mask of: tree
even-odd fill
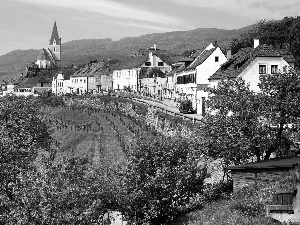
[[[46,123],[45,117],[43,115],[37,100],[32,98],[19,97],[13,96],[0,98],[1,121],[0,119],[0,170],[1,190],[8,191],[8,186],[10,182],[13,182],[19,172],[34,167],[33,163],[40,150],[50,151],[50,146],[52,139]]]
[[[42,112],[41,101],[35,98],[23,98],[14,96],[10,97],[5,97],[0,99],[1,116],[0,126],[1,130],[0,150],[0,173],[1,177],[0,182],[0,224],[95,224],[99,217],[104,213],[107,208],[115,208],[116,201],[115,197],[118,189],[118,177],[109,177],[103,175],[103,168],[94,168],[89,158],[76,157],[70,158],[65,158],[61,157],[57,161],[56,151],[51,148],[51,136],[44,116]]]
[[[15,194],[14,188],[18,182],[21,174],[31,171],[35,169],[34,163],[37,157],[41,152],[46,151],[51,155],[50,146],[52,139],[46,123],[45,117],[41,111],[39,103],[36,99],[28,97],[5,96],[0,99],[1,120],[0,121],[0,197],[7,199],[10,203],[9,210],[16,205],[19,205],[23,202],[19,202],[18,198]]]
[[[300,96],[299,92],[300,76],[298,72],[290,70],[280,74],[261,77],[260,92],[256,93],[250,90],[248,85],[240,78],[234,80],[224,81],[220,82],[217,88],[209,88],[210,96],[207,103],[211,112],[204,116],[202,130],[206,138],[206,143],[207,155],[217,158],[220,157],[236,164],[242,163],[254,158],[257,160],[267,159],[273,154],[278,157],[296,154],[291,148],[292,143],[291,136],[291,131],[288,127],[288,124],[293,124],[294,132],[298,132],[299,114],[298,106],[300,103]]]
[[[267,121],[273,136],[273,142],[269,149],[266,153],[265,158],[268,158],[272,152],[276,152],[277,156],[283,156],[293,154],[296,152],[291,152],[290,146],[292,141],[290,136],[291,130],[290,128],[293,128],[293,133],[298,132],[299,128],[300,110],[299,106],[300,102],[300,76],[299,71],[292,70],[286,70],[282,73],[263,76],[261,77],[259,86],[261,90],[261,110],[266,121]]]
[[[238,38],[233,39],[231,47],[232,47],[232,53],[235,54],[240,48],[249,47],[253,47],[253,39],[259,39],[262,44],[272,45],[272,46],[280,48],[284,48],[288,50],[293,54],[296,59],[296,66],[300,66],[300,17],[299,16],[295,17],[286,17],[283,19],[278,21],[272,20],[268,21],[266,20],[262,20],[256,23],[253,28],[248,31],[242,35]]]
[[[170,220],[180,212],[180,207],[184,207],[195,193],[201,192],[205,175],[205,168],[199,167],[197,164],[196,152],[188,141],[181,138],[169,138],[162,136],[150,137],[140,137],[137,141],[136,146],[132,152],[128,165],[124,173],[124,193],[121,199],[122,203],[122,212],[132,221],[136,221],[139,225],[147,222],[154,224],[162,224]]]
[[[206,138],[205,141],[207,151],[206,154],[216,158],[221,157],[237,164],[245,161],[254,155],[260,159],[261,154],[257,144],[262,143],[261,141],[262,136],[255,135],[263,132],[258,130],[264,128],[259,125],[258,117],[259,117],[259,100],[253,91],[252,92],[242,79],[224,81],[220,82],[216,89],[212,88],[208,89],[210,96],[207,103],[210,112],[206,114],[203,120],[202,130]]]
[[[0,223],[11,224],[95,224],[108,209],[114,207],[114,200],[116,183],[112,184],[113,179],[99,175],[99,171],[91,168],[88,158],[74,157],[76,158],[65,159],[56,165],[46,163],[42,171],[33,170],[21,172],[12,187],[14,197],[14,201],[5,197],[1,199],[0,207],[2,210],[2,219],[0,216]]]
[[[151,68],[143,67],[142,69],[141,67],[140,74],[140,78],[151,78],[160,77],[164,78],[165,77],[165,73],[160,70],[160,69],[155,67]]]

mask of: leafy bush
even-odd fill
[[[227,181],[229,182],[222,182],[210,184],[209,183],[205,184],[203,191],[203,197],[204,195],[205,202],[209,202],[216,201],[223,197],[226,197],[232,192],[233,188],[233,182],[231,181]]]
[[[110,180],[99,177],[98,172],[89,168],[89,162],[87,158],[71,158],[55,166],[49,165],[44,165],[43,171],[29,170],[20,173],[14,184],[11,184],[12,192],[8,195],[2,195],[0,206],[3,212],[0,218],[0,223],[7,224],[92,224],[96,222],[100,216],[104,214],[108,207],[113,207],[114,197],[113,191],[117,185],[109,185]]]
[[[53,107],[63,106],[65,105],[64,101],[64,97],[60,96],[53,96],[43,95],[39,97],[40,102],[44,105],[47,105]]]
[[[187,141],[178,137],[167,138],[163,136],[158,135],[154,138],[148,136],[139,138],[135,148],[131,153],[130,161],[124,173],[124,188],[125,192],[122,202],[123,208],[123,212],[131,220],[135,220],[140,224],[147,222],[154,224],[160,223],[164,223],[173,219],[180,212],[180,208],[189,203],[191,197],[197,193],[201,192],[206,174],[206,169],[198,166],[196,160],[196,152],[191,147]]]
[[[246,216],[260,216],[264,215],[264,208],[265,206],[259,196],[259,191],[256,186],[252,185],[254,186],[248,186],[241,189],[234,193],[233,198],[233,202],[230,209],[238,211],[242,214]]]

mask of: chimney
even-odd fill
[[[218,47],[218,43],[219,42],[215,41],[214,46],[217,47]]]
[[[154,45],[154,50],[157,50],[157,46],[155,42]]]
[[[259,39],[254,39],[254,48],[258,47],[259,45]]]
[[[227,51],[227,60],[228,60],[232,57],[231,53],[231,49],[230,49],[228,50]]]

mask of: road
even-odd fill
[[[147,104],[152,106],[157,107],[170,112],[178,115],[181,116],[191,119],[200,120],[202,119],[202,116],[198,114],[186,114],[180,113],[178,108],[176,107],[171,106],[156,102],[148,100],[134,98],[133,100],[139,102],[143,102]]]

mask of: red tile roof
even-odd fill
[[[259,169],[263,169],[282,168],[293,168],[297,165],[300,164],[300,156],[295,156],[297,157],[287,158],[278,158],[266,160],[258,162],[249,163],[240,165],[232,166],[227,167],[228,170],[240,170]]]

